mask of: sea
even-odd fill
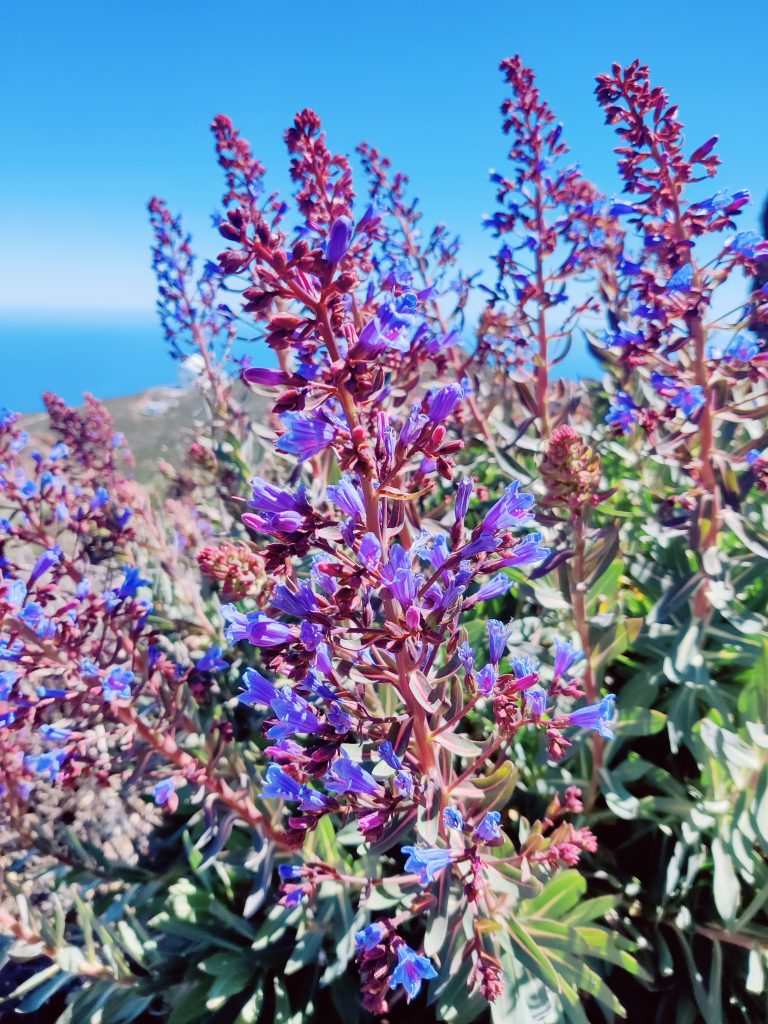
[[[0,407],[24,413],[43,410],[42,395],[46,390],[56,392],[69,404],[80,405],[84,393],[88,392],[101,399],[120,397],[138,393],[155,386],[179,384],[179,363],[170,357],[159,323],[153,314],[89,312],[85,314],[68,311],[56,315],[46,312],[5,313],[0,309]],[[597,366],[588,354],[571,352],[558,370],[561,375],[573,379],[600,375]],[[274,355],[262,344],[252,344],[246,349],[255,365],[275,365]]]

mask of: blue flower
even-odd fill
[[[457,405],[462,399],[465,393],[463,386],[459,383],[453,382],[432,393],[428,399],[428,420],[435,424],[441,424],[451,415]]]
[[[0,671],[0,700],[7,701],[20,674],[18,671],[10,669]]]
[[[484,696],[487,697],[491,695],[497,678],[497,670],[493,664],[486,664],[478,673],[476,677],[476,683],[478,691]]]
[[[413,779],[410,773],[406,770],[400,770],[394,775],[393,782],[394,787],[401,797],[408,799],[413,795],[414,785]]]
[[[470,501],[474,487],[473,481],[469,477],[464,477],[460,482],[457,488],[455,502],[455,517],[457,521],[463,521],[468,511]]]
[[[344,474],[336,485],[327,486],[327,495],[346,515],[350,516],[357,522],[363,523],[365,516],[365,509],[362,494],[349,475]]]
[[[626,434],[630,433],[638,420],[638,409],[629,393],[619,389],[612,400],[608,413],[605,418],[605,422]]]
[[[519,481],[514,481],[508,485],[500,499],[493,505],[484,518],[482,527],[483,531],[493,532],[526,525],[533,520],[532,509],[535,501],[534,496],[526,492],[519,493]]]
[[[353,233],[353,224],[349,217],[342,215],[335,220],[331,228],[326,254],[326,260],[332,266],[338,264],[347,252]]]
[[[327,789],[340,794],[349,793],[372,796],[377,795],[381,792],[381,788],[372,775],[355,762],[351,760],[347,754],[342,752],[341,756],[333,763],[323,780]]]
[[[278,874],[282,882],[293,882],[300,881],[303,876],[303,868],[299,865],[290,865],[282,864],[278,866]]]
[[[443,810],[443,821],[446,828],[459,831],[463,830],[464,824],[463,816],[460,811],[455,808],[448,807]]]
[[[524,700],[532,717],[536,720],[540,719],[546,710],[547,704],[547,693],[541,686],[535,685],[524,691]]]
[[[50,780],[53,780],[61,768],[68,756],[68,751],[59,749],[60,750],[51,750],[38,755],[25,755],[24,760],[25,767],[40,774],[47,774]]]
[[[271,706],[280,723],[271,727],[267,733],[269,739],[282,739],[297,733],[311,734],[320,730],[321,724],[319,719],[306,700],[295,693],[287,685],[271,699]]]
[[[124,579],[118,591],[119,597],[123,599],[134,596],[140,587],[149,585],[149,580],[142,578],[138,568],[127,565],[124,569]]]
[[[760,345],[757,339],[748,337],[742,333],[738,333],[728,345],[722,357],[727,362],[748,362],[760,353]]]
[[[223,617],[228,624],[225,630],[225,637],[230,644],[243,640],[247,640],[255,646],[263,647],[280,646],[293,641],[294,637],[292,628],[278,621],[271,618],[262,612],[241,613],[234,604],[222,605],[221,612]]]
[[[288,412],[283,414],[282,421],[287,430],[275,443],[278,451],[295,455],[300,462],[320,453],[330,446],[336,436],[336,428],[326,420],[309,413]]]
[[[689,387],[683,387],[679,389],[677,393],[669,398],[670,405],[681,410],[686,418],[690,418],[699,408],[705,404],[705,398],[703,388],[700,384]]]
[[[379,747],[379,753],[385,764],[397,771],[403,767],[402,762],[395,752],[391,741],[383,741]]]
[[[519,567],[543,560],[549,555],[550,548],[541,543],[542,535],[536,531],[528,534],[518,542],[511,554],[499,560],[496,564],[501,567]]]
[[[555,655],[554,660],[554,679],[566,678],[570,670],[573,666],[583,659],[583,653],[574,648],[569,642],[556,638],[554,642]]]
[[[492,843],[496,842],[502,838],[500,827],[501,814],[497,811],[492,811],[487,813],[475,829],[473,834],[474,838],[481,842]]]
[[[265,773],[266,783],[261,790],[261,796],[266,799],[280,799],[292,802],[300,802],[303,786],[276,764],[270,764]]]
[[[381,943],[388,930],[384,925],[379,922],[373,922],[365,928],[355,933],[355,944],[357,950],[361,950],[370,951]]]
[[[444,870],[452,861],[451,850],[429,847],[402,846],[401,851],[407,858],[404,867],[405,871],[417,873],[421,884],[426,885],[433,881],[437,874]]]
[[[474,604],[481,601],[494,599],[508,592],[514,584],[513,580],[501,573],[498,574],[479,587],[471,599]]]
[[[56,742],[60,743],[65,742],[72,736],[72,732],[68,729],[51,725],[42,725],[39,730],[40,735],[48,742]]]
[[[363,537],[359,549],[359,558],[361,563],[370,570],[374,569],[379,565],[382,551],[380,542],[376,536],[371,532],[367,532]]]
[[[274,588],[271,603],[273,607],[285,614],[304,619],[319,608],[316,596],[307,580],[300,580],[296,592],[292,591],[284,584],[280,584]]]
[[[685,293],[690,291],[693,283],[694,276],[691,264],[686,264],[675,272],[668,281],[666,287],[667,291],[672,292],[681,292]]]
[[[29,579],[29,585],[30,587],[47,571],[59,563],[63,553],[60,545],[56,545],[52,548],[48,549],[40,554],[36,561]]]
[[[195,664],[195,670],[201,672],[216,672],[228,668],[228,662],[221,657],[222,653],[221,647],[217,646],[212,646]]]
[[[414,950],[405,944],[397,947],[398,964],[392,972],[389,981],[389,987],[394,990],[398,985],[402,985],[406,992],[409,1001],[416,997],[421,988],[422,980],[427,980],[437,977],[437,973],[428,958],[416,954]]]
[[[768,255],[768,244],[756,231],[741,231],[735,236],[731,244],[731,249],[746,258],[751,259],[756,259]]]
[[[113,667],[108,676],[102,683],[102,689],[104,698],[108,703],[115,699],[129,699],[131,696],[131,685],[134,679],[134,673],[129,670]]]
[[[491,662],[496,666],[500,662],[506,651],[507,643],[512,632],[512,627],[505,627],[501,621],[492,619],[487,621],[487,627],[489,639],[489,653]]]
[[[167,805],[175,793],[175,781],[172,777],[159,781],[153,788],[153,797],[157,805],[163,807]]]
[[[617,715],[615,705],[616,698],[615,694],[609,694],[596,704],[583,707],[568,714],[569,724],[587,729],[593,729],[598,731],[600,735],[607,739],[612,739],[615,735],[610,723],[614,721]]]

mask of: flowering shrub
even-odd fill
[[[209,415],[183,469],[165,468],[172,487],[163,514],[126,476],[104,409],[90,399],[84,416],[48,399],[55,445],[30,454],[15,416],[4,415],[0,432],[2,523],[2,780],[7,827],[25,838],[43,793],[95,785],[128,801],[143,792],[151,834],[136,834],[128,865],[60,826],[36,846],[52,859],[54,924],[29,909],[30,878],[17,870],[9,881],[19,911],[0,910],[13,957],[44,956],[47,964],[12,994],[26,1013],[67,991],[70,1020],[306,1020],[336,1012],[339,1019],[365,1014],[452,1020],[585,1021],[651,995],[672,1019],[722,1020],[726,1004],[748,1021],[763,993],[768,789],[765,719],[766,535],[764,288],[758,284],[736,313],[720,312],[718,294],[738,270],[755,279],[768,246],[749,231],[725,235],[748,196],[740,192],[690,199],[686,191],[716,172],[713,139],[685,157],[678,113],[638,63],[598,78],[598,99],[616,130],[628,201],[610,201],[565,160],[563,133],[528,69],[518,57],[502,62],[510,170],[493,174],[499,208],[487,224],[501,241],[492,287],[459,270],[460,244],[441,226],[424,236],[406,178],[369,144],[358,149],[369,195],[356,206],[351,161],[330,151],[317,114],[304,109],[286,134],[295,193],[292,205],[265,190],[266,171],[226,116],[211,126],[227,187],[217,225],[227,247],[196,279],[190,240],[160,199],[149,203],[162,323],[174,357],[199,360]],[[554,381],[554,369],[570,343],[585,336],[607,371],[604,389]],[[240,322],[274,351],[277,368],[257,367],[237,349]],[[468,299],[477,288],[486,298],[473,346],[466,335]],[[247,389],[270,404],[262,424],[249,424]],[[254,443],[272,431],[274,443],[259,457]]]

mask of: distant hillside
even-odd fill
[[[196,433],[195,426],[207,416],[204,400],[198,389],[161,386],[151,388],[137,394],[103,401],[113,418],[115,430],[124,434],[136,460],[135,477],[142,482],[148,482],[157,476],[156,464],[161,459],[179,467]],[[49,439],[47,413],[26,414],[21,421],[32,437],[43,441]],[[243,400],[252,417],[263,422],[266,416],[267,405],[263,399],[248,393]]]

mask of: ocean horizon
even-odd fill
[[[158,321],[152,313],[130,311],[122,313],[107,311],[0,311],[0,354],[4,371],[0,377],[0,406],[23,413],[40,412],[44,407],[42,396],[45,391],[57,392],[68,404],[80,405],[86,392],[100,399],[116,398],[138,393],[155,386],[171,386],[179,383],[179,363],[171,358]],[[569,380],[598,375],[597,365],[587,351],[572,351],[559,367],[559,372]],[[241,351],[249,351],[255,365],[275,365],[274,354],[261,343],[249,346],[244,342]]]

